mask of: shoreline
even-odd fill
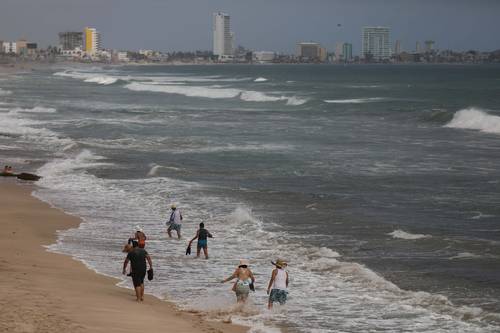
[[[0,307],[5,310],[0,312],[0,332],[135,332],[139,331],[154,332],[163,332],[167,331],[192,333],[206,332],[217,333],[242,333],[248,331],[247,327],[214,321],[200,313],[190,313],[179,310],[169,300],[161,300],[150,294],[146,294],[144,303],[137,304],[133,290],[115,285],[121,280],[99,274],[88,268],[81,262],[69,256],[47,251],[45,247],[57,241],[57,230],[79,227],[81,220],[47,204],[31,195],[37,185],[21,184],[13,179],[0,179],[0,186],[0,223],[4,232],[4,241],[0,243],[0,271],[4,276],[0,281],[0,288],[3,296],[0,300]],[[117,265],[117,271],[121,270],[121,261]],[[146,280],[145,286],[147,292],[149,286]]]

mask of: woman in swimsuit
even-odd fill
[[[232,288],[236,295],[238,303],[243,303],[247,300],[251,286],[253,287],[255,280],[254,276],[252,272],[248,267],[249,265],[249,261],[245,259],[241,259],[238,267],[231,276],[221,281],[223,283],[232,280],[236,278],[237,279]]]

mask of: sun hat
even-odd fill
[[[143,229],[138,225],[136,225],[135,228],[136,231],[143,232]]]
[[[249,260],[245,259],[240,259],[239,264],[239,266],[249,266]]]
[[[282,267],[287,265],[287,262],[283,259],[278,258],[275,263],[271,261],[271,263],[279,268],[283,268]]]
[[[171,203],[171,208],[174,209],[176,208],[176,204],[174,202],[172,205]]]

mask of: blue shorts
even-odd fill
[[[271,303],[278,302],[282,305],[284,305],[286,303],[287,297],[288,292],[286,290],[276,289],[272,289],[269,296],[269,302]]]
[[[198,240],[197,245],[197,247],[198,249],[202,248],[207,247],[207,240]]]

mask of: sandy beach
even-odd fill
[[[14,179],[0,179],[0,223],[4,237],[0,245],[0,288],[2,297],[0,299],[0,332],[149,332],[221,332],[234,333],[245,332],[246,328],[230,324],[208,321],[199,314],[192,314],[179,311],[171,303],[146,295],[144,303],[136,303],[133,291],[115,286],[118,280],[97,274],[87,268],[81,263],[67,256],[47,252],[43,246],[54,243],[56,239],[56,231],[78,226],[80,220],[55,209],[31,196],[34,186],[26,184],[20,184]],[[120,272],[122,263],[117,261],[116,271]],[[146,281],[146,294],[148,288]]]

